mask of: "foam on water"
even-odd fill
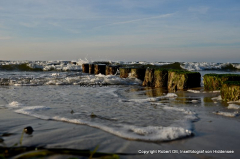
[[[116,106],[114,103],[112,108],[106,104],[102,104],[107,107],[103,107],[100,103],[101,98],[111,100],[121,98],[116,91],[119,89],[113,88],[106,88],[103,87],[94,89],[81,88],[81,92],[86,92],[83,94],[89,94],[90,96],[94,92],[95,96],[90,99],[94,100],[91,103],[97,102],[100,105],[79,105],[73,109],[75,113],[71,114],[69,108],[66,109],[66,106],[56,106],[55,108],[44,106],[32,106],[16,107],[14,111],[18,113],[46,120],[54,120],[78,124],[86,125],[100,129],[118,136],[123,138],[132,140],[151,141],[167,141],[187,137],[192,135],[192,122],[197,119],[196,113],[186,109],[182,108],[171,107],[166,104],[159,105],[158,111],[154,110],[151,110],[151,102],[157,103],[155,102],[159,99],[176,97],[176,94],[169,94],[164,96],[153,98],[143,99],[142,104],[136,107],[132,104],[121,107],[121,105]],[[155,116],[162,113],[166,115],[168,114],[167,126],[159,124],[159,122],[150,122],[154,125],[149,125],[148,121],[154,121],[159,117]],[[137,116],[141,115],[144,121],[138,122],[134,117],[141,119]],[[92,119],[91,114],[93,111],[96,116]],[[171,120],[169,124],[169,117],[174,116]],[[142,115],[142,111],[147,111],[145,110],[149,110],[143,114]],[[143,103],[145,99],[148,103]],[[132,100],[133,103],[138,101]],[[144,105],[148,105],[149,109]],[[145,125],[140,123],[145,122]],[[109,93],[111,96],[109,99]],[[65,98],[62,95],[61,98]],[[162,122],[159,118],[158,120]],[[126,109],[125,111],[122,109]],[[67,92],[64,93],[68,94]],[[99,96],[100,98],[96,97]]]
[[[22,106],[24,105],[16,101],[14,101],[10,103],[6,106],[12,108],[17,108]]]
[[[220,63],[204,62],[185,62],[181,64],[181,67],[184,69],[186,69],[190,71],[194,71],[211,70],[235,70],[240,69],[240,64],[224,63]]]
[[[213,100],[218,100],[218,101],[222,100],[221,95],[219,95],[219,96],[211,98]]]
[[[77,124],[81,124],[86,125],[100,129],[118,136],[124,138],[132,140],[151,141],[166,141],[173,140],[185,137],[191,136],[192,134],[191,130],[183,128],[184,127],[171,126],[167,127],[157,126],[148,126],[144,127],[131,125],[122,124],[118,124],[110,126],[104,125],[105,124],[95,123],[93,122],[80,119],[72,119],[64,117],[58,116],[54,116],[52,117],[44,115],[41,115],[37,113],[39,111],[51,109],[49,107],[41,106],[30,106],[20,109],[14,111],[17,113],[23,114],[27,115],[46,120],[54,120],[67,122]]]
[[[16,113],[24,114],[27,115],[42,119],[47,120],[51,119],[52,118],[44,115],[43,115],[35,113],[36,112],[43,110],[47,110],[51,108],[44,106],[27,106],[21,109],[15,110]]]
[[[198,90],[193,90],[189,89],[191,90],[187,90],[188,92],[197,93],[203,93]]]
[[[165,98],[174,98],[178,96],[174,93],[167,93],[167,95],[158,97],[154,97],[142,99],[131,99],[127,100],[123,99],[125,100],[120,99],[119,101],[122,102],[133,102],[140,103],[151,102],[155,102]]]
[[[212,112],[215,114],[224,116],[229,117],[235,117],[239,115],[239,112],[227,112],[219,111],[215,111],[217,112]]]
[[[228,109],[240,109],[240,106],[236,104],[229,104]]]
[[[82,124],[101,129],[107,132],[111,133],[120,137],[132,140],[151,141],[168,141],[190,136],[193,134],[190,130],[185,129],[181,127],[153,127],[155,126],[140,127],[128,125],[116,125],[116,127],[109,127],[101,124],[97,124],[92,122],[87,122],[83,120],[79,119],[70,119],[62,117],[56,116],[51,119],[78,124]]]

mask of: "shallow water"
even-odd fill
[[[114,75],[109,76],[84,74],[80,71],[68,72],[60,72],[56,71],[44,72],[3,71],[0,71],[0,75],[1,79],[6,79],[7,85],[0,86],[0,108],[9,110],[13,112],[36,118],[45,121],[53,120],[70,124],[75,123],[77,126],[84,125],[98,129],[115,136],[129,140],[138,140],[144,142],[158,143],[164,141],[170,141],[178,139],[191,140],[201,134],[201,130],[195,129],[195,124],[202,120],[206,120],[213,117],[225,121],[233,120],[239,123],[240,120],[238,112],[240,103],[230,104],[223,102],[217,98],[220,94],[218,91],[214,92],[204,92],[203,87],[183,91],[171,92],[163,88],[152,88],[140,86],[141,81],[137,79],[122,79]],[[202,70],[200,72],[202,76],[207,73],[229,73],[240,74],[239,72],[232,72],[211,70],[206,71]],[[212,119],[206,122],[211,123]],[[208,136],[218,132],[213,132]],[[220,130],[225,128],[223,126]]]

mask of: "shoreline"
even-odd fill
[[[210,115],[205,111],[199,111],[198,114],[200,120],[194,123],[194,132],[195,136],[168,142],[147,142],[128,140],[119,137],[103,131],[99,129],[90,127],[85,125],[74,124],[50,120],[43,120],[15,113],[5,109],[1,109],[0,114],[1,122],[5,124],[0,126],[1,133],[7,132],[9,133],[13,133],[13,135],[6,137],[2,137],[5,141],[1,145],[11,146],[12,145],[19,141],[23,128],[27,126],[32,126],[34,130],[33,134],[29,136],[25,134],[23,140],[23,146],[45,146],[48,148],[61,148],[88,149],[93,150],[98,145],[100,145],[98,151],[100,152],[115,153],[137,153],[141,150],[149,151],[152,150],[198,150],[233,150],[235,154],[218,154],[214,153],[204,154],[183,154],[185,153],[177,154],[158,153],[141,155],[133,157],[142,158],[159,158],[160,156],[164,158],[206,158],[210,157],[217,158],[236,158],[240,153],[237,147],[240,143],[236,140],[239,136],[240,127],[238,127],[239,121],[232,118],[222,117],[223,116]],[[120,156],[120,158],[130,158],[133,156]]]

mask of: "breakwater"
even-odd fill
[[[96,74],[113,75],[119,73],[120,78],[135,78],[139,79],[143,81],[142,85],[144,86],[153,87],[167,87],[169,91],[170,90],[174,91],[175,90],[179,90],[197,87],[200,87],[201,80],[201,76],[199,72],[193,72],[185,70],[180,68],[180,66],[172,65],[161,67],[162,66],[144,65],[137,64],[133,65],[112,65],[109,63],[105,62],[101,63],[102,62],[97,62],[95,63],[88,63],[82,64],[82,67],[83,73]]]

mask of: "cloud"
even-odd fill
[[[136,22],[149,20],[154,19],[158,19],[170,17],[174,15],[176,13],[169,13],[171,14],[166,14],[150,17],[137,19],[126,21],[112,23],[96,27],[94,28],[100,28],[105,26],[118,25],[131,23],[135,23]]]
[[[170,13],[172,14],[165,14],[157,16],[145,18],[137,19],[128,21],[118,22],[110,24],[111,25],[115,25],[122,24],[131,23],[135,22],[148,20],[153,19],[157,19],[170,17],[175,13]]]
[[[193,12],[194,12],[202,14],[206,14],[208,12],[209,8],[210,7],[203,6],[201,7],[190,7],[189,6],[188,11]]]

